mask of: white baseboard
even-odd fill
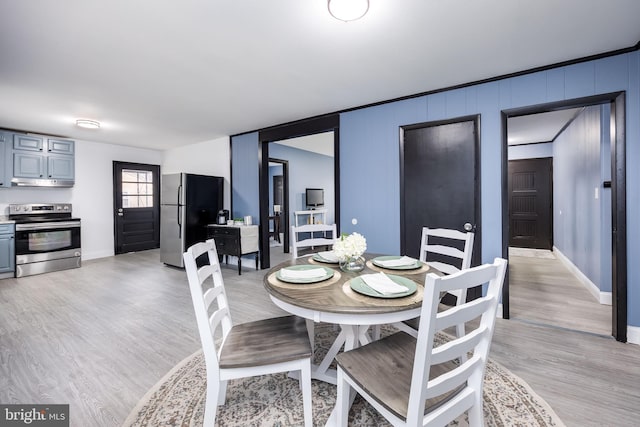
[[[553,248],[553,252],[557,257],[585,287],[594,297],[600,304],[607,305],[612,305],[612,292],[603,292],[585,275],[580,271],[578,267],[573,264],[555,245]]]
[[[114,256],[114,251],[112,248],[111,250],[107,250],[88,252],[82,251],[81,258],[82,261],[90,260],[95,259]]]
[[[640,345],[640,327],[632,326],[628,326],[627,329],[627,342],[633,344]]]

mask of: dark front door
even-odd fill
[[[480,199],[478,117],[474,116],[443,122],[434,122],[402,127],[403,135],[401,143],[401,250],[403,254],[418,258],[422,228],[445,228],[463,231],[467,229],[475,230],[475,236],[472,265],[478,265],[481,260],[481,242],[479,225],[480,215],[479,203]],[[478,295],[477,290],[469,296]]]
[[[509,245],[515,247],[551,250],[553,242],[552,237],[552,158],[538,158],[534,159],[513,160],[508,162],[508,186],[510,233]]]
[[[159,177],[160,167],[156,165],[151,165],[113,161],[114,194],[115,254],[158,248],[160,239],[160,214]]]

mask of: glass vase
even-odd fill
[[[354,257],[349,257],[344,260],[339,262],[340,269],[345,272],[358,272],[362,271],[365,267],[365,259],[361,256],[352,256]]]

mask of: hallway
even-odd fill
[[[510,280],[509,285],[511,318],[519,320],[607,336],[611,336],[612,306],[600,304],[586,288],[550,251],[534,250],[520,251],[516,248],[510,248]]]

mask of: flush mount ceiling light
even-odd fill
[[[100,128],[100,124],[98,121],[86,119],[77,119],[76,121],[76,125],[83,128],[92,129],[98,129]]]
[[[367,12],[369,8],[369,0],[328,0],[328,9],[330,14],[336,19],[347,22],[354,21],[363,17]]]

